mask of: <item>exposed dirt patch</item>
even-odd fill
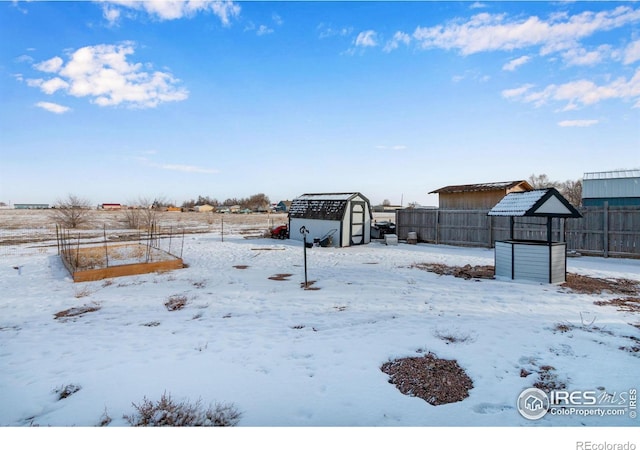
[[[633,312],[640,312],[640,298],[634,297],[627,297],[623,298],[618,298],[610,300],[595,301],[594,304],[600,306],[618,306],[618,311]]]
[[[74,317],[77,317],[90,312],[94,312],[99,310],[102,308],[98,305],[85,305],[83,306],[70,308],[66,310],[61,311],[55,314],[54,315],[54,319],[66,319]]]
[[[313,285],[317,282],[314,280],[310,281],[308,281],[305,285],[305,282],[301,282],[300,285],[300,287],[306,290],[320,290],[320,287],[314,286]]]
[[[381,370],[390,376],[389,383],[395,384],[398,389],[404,394],[421,398],[433,405],[439,405],[461,401],[469,396],[468,391],[473,388],[473,382],[455,360],[446,360],[438,358],[430,352],[421,357],[410,357],[387,362],[381,366]]]
[[[282,274],[278,274],[268,277],[268,279],[273,280],[279,281],[283,281],[288,280],[288,278],[292,276],[294,274],[280,273]]]
[[[451,275],[459,278],[470,279],[493,279],[495,274],[494,266],[489,265],[473,266],[469,265],[461,266],[450,266],[438,263],[415,263],[409,267],[416,268],[441,275]]]
[[[578,293],[595,294],[600,294],[604,292],[609,292],[613,294],[628,295],[636,295],[640,294],[640,284],[639,282],[623,278],[612,278],[608,279],[592,277],[570,273],[568,273],[566,282],[559,286],[566,288]]]
[[[544,365],[539,368],[538,375],[538,380],[532,385],[535,387],[544,391],[548,393],[554,390],[562,390],[567,388],[566,383],[565,383],[559,379],[553,366]]]

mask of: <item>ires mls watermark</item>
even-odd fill
[[[524,418],[531,420],[538,420],[547,415],[556,416],[567,416],[571,415],[608,417],[613,416],[627,416],[632,419],[637,418],[637,389],[633,388],[626,391],[610,393],[594,390],[577,390],[573,391],[561,390],[553,390],[548,393],[538,388],[527,388],[517,398],[517,409]]]

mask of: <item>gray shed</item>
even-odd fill
[[[552,218],[579,218],[583,216],[554,188],[550,188],[523,192],[515,192],[507,195],[487,214],[491,216],[510,216],[510,239],[505,241],[495,241],[495,272],[496,278],[520,279],[548,283],[561,283],[566,281],[566,242],[552,242]],[[527,240],[520,240],[514,239],[514,217],[546,217],[547,241]]]
[[[292,201],[289,211],[289,222],[290,238],[303,241],[303,235],[299,232],[303,226],[308,231],[307,242],[311,242],[323,240],[322,245],[337,247],[366,244],[370,242],[370,231],[372,214],[369,200],[359,192],[353,193],[326,193],[304,194]]]

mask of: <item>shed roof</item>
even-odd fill
[[[583,216],[554,188],[548,188],[522,192],[514,192],[508,194],[489,211],[488,215],[493,216],[510,216],[514,217],[523,216],[564,217],[578,218]]]
[[[503,191],[517,186],[522,184],[525,189],[530,190],[534,188],[525,180],[518,180],[516,181],[495,182],[472,184],[446,186],[436,190],[429,192],[429,194],[452,193],[476,192],[487,191],[492,191],[496,190]]]
[[[365,201],[369,201],[361,193],[330,193],[304,194],[293,200],[289,209],[289,218],[304,218],[324,220],[341,220],[344,216],[347,205],[349,201],[358,196],[362,197]]]

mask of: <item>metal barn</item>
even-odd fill
[[[566,242],[552,242],[552,218],[579,218],[583,216],[554,188],[549,188],[523,192],[511,193],[504,197],[487,215],[492,216],[508,216],[510,220],[510,239],[505,241],[495,241],[495,277],[516,280],[527,280],[545,283],[561,283],[566,281]],[[526,240],[514,238],[514,217],[546,217],[547,240]]]
[[[604,172],[595,172],[585,173],[583,177],[583,185],[582,198],[583,206],[588,207],[601,207],[607,202],[608,206],[640,206],[640,170],[620,170]]]
[[[370,230],[372,218],[372,214],[369,200],[359,192],[353,193],[326,193],[304,194],[292,201],[289,211],[289,229],[290,238],[301,241],[305,239],[301,232],[302,226],[307,231],[306,240],[311,243],[315,242],[325,246],[343,247],[366,244],[370,242]]]

